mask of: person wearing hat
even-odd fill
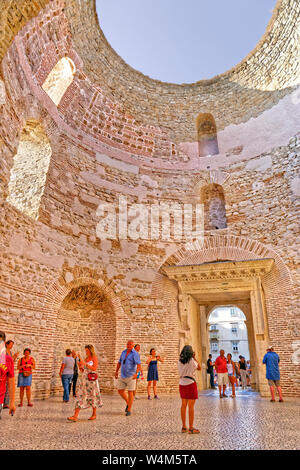
[[[280,359],[278,354],[274,352],[273,346],[269,346],[265,355],[262,363],[266,365],[266,376],[268,383],[270,387],[271,397],[271,402],[275,402],[275,388],[276,386],[279,397],[279,402],[283,402],[281,386],[280,385],[280,374],[279,365]]]

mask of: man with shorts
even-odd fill
[[[118,392],[123,399],[126,403],[126,408],[125,410],[126,416],[130,416],[133,402],[134,398],[134,392],[136,389],[136,383],[137,375],[141,370],[141,364],[140,357],[138,353],[134,348],[134,342],[128,340],[127,347],[122,353],[116,368],[115,377],[118,381],[117,386]],[[121,376],[122,377],[118,378],[119,370],[121,367]],[[125,390],[127,387],[128,393]]]
[[[283,402],[281,386],[280,385],[280,374],[279,365],[280,359],[278,354],[274,352],[273,346],[269,346],[265,355],[263,359],[263,364],[266,364],[266,376],[268,383],[270,387],[271,397],[271,402],[275,402],[275,388],[276,386],[279,396],[279,402]]]
[[[15,404],[15,391],[14,368],[14,363],[12,358],[6,351],[5,342],[6,336],[4,332],[0,330],[0,414],[3,405],[6,388],[6,381],[8,381],[9,393],[9,414],[12,415],[14,414],[16,409]]]
[[[220,398],[227,397],[225,393],[227,384],[229,383],[227,365],[227,359],[225,358],[225,354],[224,350],[220,350],[220,356],[216,359],[215,363],[215,367],[217,374],[218,383],[219,391]],[[222,387],[223,389],[223,394],[222,391]]]

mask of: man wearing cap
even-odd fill
[[[282,391],[280,385],[280,374],[279,365],[280,359],[278,354],[274,352],[273,346],[269,346],[265,355],[262,363],[266,365],[266,376],[268,383],[270,387],[271,397],[271,402],[275,402],[275,388],[276,386],[279,396],[279,402],[283,402]]]
[[[9,394],[10,401],[9,404],[9,414],[13,415],[16,409],[15,404],[15,391],[14,368],[14,363],[12,357],[9,356],[6,351],[5,342],[6,336],[4,332],[0,330],[0,411],[3,404],[6,388],[6,380],[8,380]]]

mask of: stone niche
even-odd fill
[[[103,292],[96,285],[85,285],[72,289],[63,301],[57,317],[56,334],[56,341],[54,349],[54,357],[52,369],[51,393],[54,394],[61,390],[61,386],[60,379],[58,375],[62,359],[65,357],[65,350],[69,348],[79,353],[85,359],[85,346],[89,344],[93,345],[99,360],[99,369],[98,371],[102,390],[108,392],[113,391],[113,371],[115,356],[116,323],[113,308],[109,300]]]

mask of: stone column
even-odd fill
[[[263,301],[261,296],[260,281],[259,279],[256,279],[254,283],[254,289],[250,292],[251,305],[253,324],[253,332],[255,348],[256,377],[257,381],[257,388],[262,396],[269,396],[269,389],[265,375],[265,367],[262,363],[262,360],[267,348],[268,334],[265,329]]]

